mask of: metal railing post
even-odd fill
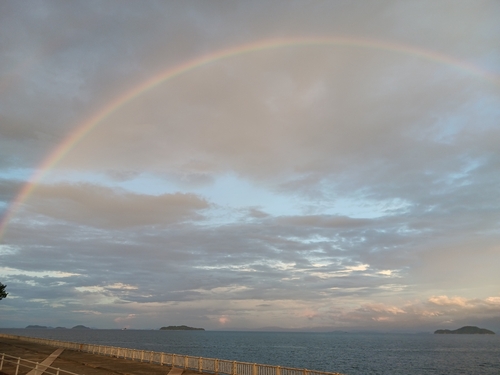
[[[21,358],[19,356],[18,358],[16,368],[15,375],[18,375],[20,363]]]
[[[215,359],[214,368],[214,373],[217,374],[218,374],[219,366],[218,359]]]
[[[257,375],[257,366],[255,362],[252,367],[252,375]]]
[[[198,372],[201,373],[202,371],[202,357],[199,357],[198,362]]]
[[[281,375],[281,370],[280,366],[277,366],[276,369],[276,375]]]
[[[4,361],[5,354],[3,353],[2,352],[2,356],[0,364],[0,370],[2,370]]]
[[[188,356],[185,356],[184,359],[184,369],[187,369],[188,367]]]
[[[237,366],[236,365],[236,361],[233,361],[232,364],[232,375],[237,375],[237,371],[236,370]]]

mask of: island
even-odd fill
[[[454,330],[443,329],[437,330],[433,333],[436,334],[495,334],[495,332],[483,328],[479,328],[475,326],[464,326],[464,327]]]
[[[29,329],[45,329],[49,328],[47,326],[35,325],[29,325],[24,328]]]
[[[182,326],[175,326],[161,327],[160,330],[164,330],[179,331],[188,331],[186,330],[192,331],[190,330],[204,331],[204,328],[197,328],[191,327],[184,325],[180,325]]]
[[[90,329],[90,328],[83,325],[79,325],[72,327],[72,329]]]

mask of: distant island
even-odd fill
[[[182,326],[175,326],[161,327],[160,330],[173,330],[178,331],[195,330],[199,330],[204,331],[204,328],[197,328],[191,327],[184,325],[180,325]]]
[[[90,329],[90,328],[83,325],[79,325],[72,327],[72,329]]]
[[[479,328],[475,326],[464,326],[464,327],[454,330],[443,329],[434,331],[434,334],[495,334],[495,332],[483,328]]]
[[[58,330],[62,329],[66,329],[68,328],[59,326],[54,328],[49,326],[33,325],[29,325],[24,328],[26,329],[58,329]],[[77,325],[71,328],[74,329],[92,329],[83,325]]]

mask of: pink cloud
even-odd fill
[[[224,325],[230,321],[229,317],[225,315],[224,315],[220,317],[219,318],[218,320],[221,325]]]
[[[114,319],[115,323],[120,324],[127,322],[135,318],[136,316],[136,314],[130,314],[125,317],[118,317]]]

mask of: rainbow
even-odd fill
[[[130,101],[151,89],[169,80],[208,64],[235,56],[273,49],[288,47],[313,46],[340,46],[381,50],[415,56],[419,58],[451,66],[492,82],[496,85],[500,85],[500,76],[484,70],[472,64],[442,53],[409,45],[359,37],[295,37],[293,38],[285,38],[267,39],[219,50],[190,60],[169,68],[152,77],[127,91],[110,102],[89,118],[79,124],[75,128],[42,162],[31,177],[23,186],[9,206],[0,223],[0,239],[2,239],[8,223],[20,207],[29,197],[46,174],[77,144],[90,132],[111,114]]]

